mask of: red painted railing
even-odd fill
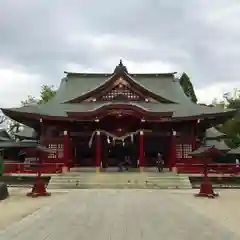
[[[4,174],[29,173],[37,173],[38,171],[38,164],[31,164],[31,165],[28,163],[10,162],[5,162],[4,165]],[[41,172],[47,174],[57,173],[61,173],[62,169],[63,163],[43,163],[41,166]]]
[[[235,164],[216,163],[211,163],[213,164],[209,164],[209,173],[226,174],[240,174],[240,166]],[[177,163],[176,167],[178,173],[185,173],[198,174],[203,172],[203,164],[193,164],[181,163]]]

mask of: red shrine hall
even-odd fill
[[[188,154],[200,146],[200,141],[207,128],[224,122],[235,114],[235,110],[226,110],[194,103],[184,91],[181,82],[181,77],[177,78],[175,73],[144,74],[130,73],[121,61],[112,73],[79,73],[65,72],[66,76],[62,80],[55,96],[48,103],[39,105],[31,105],[18,108],[2,109],[3,113],[9,117],[33,129],[42,145],[55,150],[44,155],[44,163],[64,163],[65,170],[74,167],[96,167],[97,171],[103,171],[117,166],[126,159],[131,167],[141,170],[148,167],[155,167],[158,154],[162,155],[165,168],[173,169],[179,163],[183,164],[200,163],[199,159]]]

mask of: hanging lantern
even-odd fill
[[[125,146],[125,142],[123,138],[122,142],[122,146]]]
[[[107,136],[107,143],[110,144],[111,143],[110,140],[109,136]]]

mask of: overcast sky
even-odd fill
[[[225,92],[240,87],[240,29],[240,0],[180,0],[123,0],[119,1],[109,0],[93,1],[67,0],[0,0],[0,77],[1,81],[0,96],[0,107],[7,107],[16,106],[29,95],[38,96],[41,84],[52,84],[58,86],[65,70],[85,72],[112,72],[121,57],[129,72],[165,72],[174,71],[181,72],[185,71],[191,78],[200,102],[210,102],[214,97],[218,98]]]

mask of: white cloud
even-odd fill
[[[112,72],[121,57],[130,72],[166,72],[185,71],[190,77],[202,102],[211,102],[214,97],[220,98],[223,93],[239,86],[240,73],[239,69],[240,55],[240,33],[239,29],[240,15],[240,7],[239,0],[204,0],[194,1],[184,0],[180,1],[170,0],[166,1],[160,0],[156,1],[136,0],[115,1],[103,0],[95,3],[94,8],[91,1],[85,1],[69,0],[69,4],[64,1],[33,1],[27,0],[12,4],[13,1],[1,0],[0,5],[0,78],[2,85],[0,91],[0,107],[17,105],[30,94],[35,96],[39,94],[41,84],[53,84],[58,86],[64,70],[86,72]],[[15,64],[23,66],[19,68]]]
[[[0,94],[0,103],[1,107],[15,107],[20,105],[21,101],[26,99],[28,95],[39,96],[40,87],[42,83],[42,79],[39,75],[31,74],[18,67],[14,68],[7,68],[1,69],[0,67],[0,78],[2,85],[1,83]]]
[[[236,88],[240,89],[240,83],[239,81],[236,85],[235,81],[234,83],[230,82],[225,82],[227,83],[218,83],[206,86],[200,89],[196,89],[195,91],[198,99],[198,102],[201,103],[211,104],[214,99],[221,100],[219,101],[223,100],[223,94],[227,93],[228,92],[233,92],[235,88]]]

